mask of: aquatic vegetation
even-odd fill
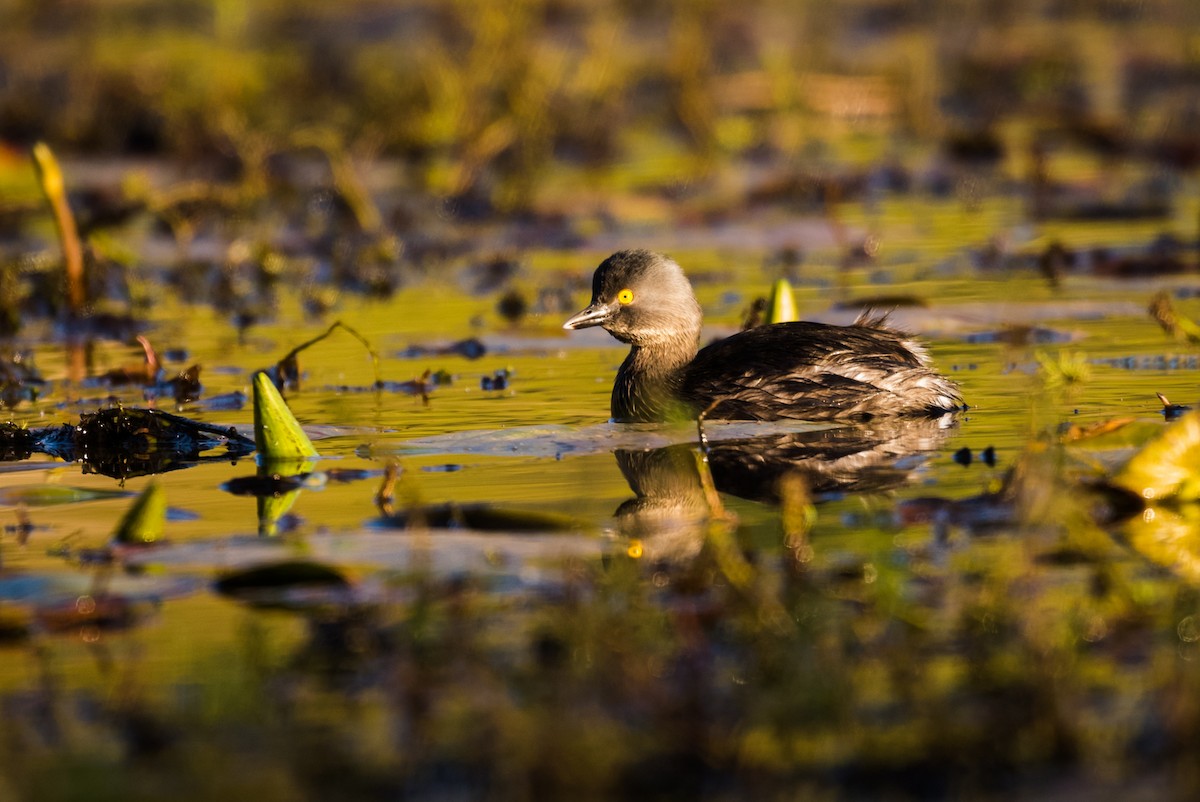
[[[377,388],[383,384],[380,372],[379,356],[366,338],[352,327],[340,321],[335,321],[322,333],[293,348],[278,361],[269,373],[276,387],[282,390],[288,388],[297,391],[300,387],[300,372],[298,357],[300,353],[328,338],[335,330],[342,330],[349,334],[361,344],[370,356],[375,374],[375,384]]]
[[[121,479],[170,471],[211,460],[232,460],[253,452],[255,443],[230,427],[220,427],[153,409],[126,408],[117,406],[82,414],[78,425],[65,424],[37,429],[10,423],[0,425],[0,454],[10,461],[27,459],[34,452],[44,453],[69,462],[79,461],[85,473],[97,473]],[[203,453],[222,448],[225,453],[217,455]]]
[[[767,303],[766,323],[770,324],[791,321],[799,319],[797,314],[795,300],[790,283],[784,278],[780,278],[773,284],[770,296]]]
[[[254,423],[255,446],[262,457],[266,461],[297,459],[303,460],[320,456],[311,441],[291,412],[269,375],[261,370],[253,376]]]
[[[0,355],[0,403],[9,408],[17,407],[22,402],[36,400],[46,383],[35,367],[30,354],[14,349]]]
[[[52,208],[63,256],[65,281],[67,294],[67,308],[72,317],[81,317],[86,302],[84,272],[84,253],[75,219],[67,200],[65,181],[60,167],[51,149],[45,143],[39,142],[34,147],[32,153],[40,184]]]
[[[12,412],[0,431],[0,706],[0,797],[52,801],[109,795],[123,799],[973,799],[1059,796],[1195,797],[1200,701],[1200,575],[1194,450],[1197,355],[1190,352],[1196,152],[1188,121],[1196,83],[1195,6],[1179,0],[1005,8],[860,0],[828,4],[534,0],[484,5],[448,0],[70,4],[19,1],[0,32],[0,335],[0,399]],[[661,248],[691,267],[707,343],[777,314],[843,325],[871,306],[925,341],[972,406],[944,420],[634,425],[601,422],[620,354],[607,339],[557,330],[584,297],[597,256],[630,247]],[[69,325],[56,211],[67,205],[83,252],[83,319]],[[45,192],[28,149],[49,142],[69,179]],[[793,312],[752,296],[782,278]]]
[[[113,540],[116,544],[137,546],[153,544],[163,537],[167,508],[165,491],[157,482],[151,482],[137,498],[119,522],[113,534]]]
[[[255,495],[258,513],[258,531],[261,536],[277,536],[280,531],[280,522],[296,501],[305,478],[311,474],[320,455],[276,388],[274,381],[266,371],[258,371],[253,375],[254,439],[258,453],[256,481],[248,487],[244,482],[240,486]]]
[[[1181,416],[1138,451],[1113,478],[1114,483],[1130,489],[1149,502],[1158,503],[1190,503],[1200,500],[1200,413],[1190,412]]]
[[[1148,310],[1152,318],[1156,320],[1166,333],[1178,340],[1194,343],[1200,343],[1200,325],[1190,318],[1177,312],[1174,307],[1169,294],[1165,291],[1160,291],[1152,298]]]
[[[1165,396],[1160,393],[1155,393],[1162,404],[1164,418],[1169,421],[1177,419],[1186,412],[1193,408],[1188,405],[1173,404]]]
[[[1059,350],[1053,354],[1039,350],[1036,355],[1044,384],[1049,391],[1064,397],[1070,397],[1079,393],[1081,388],[1087,384],[1092,376],[1091,366],[1086,354],[1080,351]]]

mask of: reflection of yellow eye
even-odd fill
[[[633,292],[629,289],[623,289],[618,293],[617,298],[618,302],[622,305],[627,305],[633,302],[634,297]]]

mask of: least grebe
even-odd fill
[[[923,347],[903,333],[886,327],[883,317],[862,318],[850,327],[796,321],[760,326],[728,337],[698,350],[702,312],[683,270],[668,257],[644,249],[615,252],[596,269],[590,306],[563,323],[566,330],[601,326],[617,339],[633,346],[617,373],[611,400],[612,417],[621,422],[650,422],[704,414],[709,418],[750,420],[868,418],[884,415],[938,415],[961,409],[962,399],[956,384],[935,372]]]

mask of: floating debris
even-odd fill
[[[299,389],[300,381],[300,370],[298,364],[298,355],[306,349],[326,339],[336,330],[340,329],[345,331],[360,342],[366,349],[372,361],[375,375],[375,384],[377,388],[383,385],[380,369],[378,354],[366,338],[353,328],[340,321],[335,321],[321,334],[292,349],[268,371],[277,388]]]
[[[488,353],[486,345],[477,338],[472,337],[446,345],[427,346],[423,345],[410,345],[395,355],[400,358],[408,359],[438,356],[458,355],[470,360],[474,360],[480,358]]]
[[[234,459],[254,452],[254,442],[232,429],[220,427],[153,409],[112,407],[81,415],[79,424],[30,429],[11,423],[0,424],[0,461],[26,460],[34,453],[45,453],[68,462],[81,461],[84,473],[95,473],[122,479],[165,472],[216,459]],[[225,454],[204,456],[203,452],[223,448]]]
[[[499,369],[490,376],[485,376],[481,377],[481,389],[485,391],[498,391],[507,390],[510,374],[507,369]]]
[[[378,389],[387,392],[410,395],[420,396],[424,404],[428,405],[430,394],[436,386],[451,384],[451,376],[443,371],[434,372],[428,369],[418,377],[407,381],[386,381],[381,384]],[[342,392],[349,392],[351,388],[340,388]]]
[[[514,288],[507,291],[497,302],[496,311],[503,319],[511,325],[517,325],[529,311],[529,304],[521,290]]]
[[[304,473],[289,475],[281,475],[277,473],[271,473],[262,475],[239,477],[229,480],[221,485],[222,489],[234,495],[249,495],[261,497],[277,497],[303,488],[310,474]]]
[[[1065,444],[1076,443],[1100,437],[1123,429],[1136,422],[1136,418],[1128,417],[1117,417],[1082,427],[1076,424],[1071,424],[1063,427],[1060,433],[1060,442]]]
[[[1074,268],[1077,260],[1074,252],[1066,247],[1061,241],[1054,240],[1038,255],[1037,262],[1038,269],[1051,287],[1056,289],[1060,287],[1063,273]]]
[[[765,322],[765,318],[767,306],[767,299],[760,297],[756,297],[742,315],[741,331],[745,331],[761,325]]]
[[[37,445],[38,439],[32,430],[11,422],[0,423],[0,461],[18,461],[28,459],[35,450],[40,450]],[[57,428],[41,431],[57,432]]]
[[[240,391],[233,391],[220,395],[211,397],[192,404],[191,408],[197,408],[209,411],[234,411],[244,409],[247,399],[246,394]]]
[[[323,472],[326,482],[347,483],[361,481],[377,477],[382,475],[383,471],[377,470],[338,468],[333,468]]]
[[[34,368],[26,354],[18,351],[0,356],[0,403],[9,408],[15,407],[23,401],[34,401],[39,397],[46,382]]]
[[[1167,421],[1174,421],[1192,408],[1191,406],[1187,405],[1172,404],[1162,393],[1156,393],[1157,397],[1163,405],[1162,413]]]
[[[143,387],[145,398],[151,399],[166,395],[174,398],[177,404],[184,404],[199,398],[202,388],[199,379],[201,368],[198,364],[192,366],[170,378],[166,378],[165,371],[155,349],[147,337],[140,334],[135,338],[144,351],[144,360],[141,364],[119,367],[108,371],[99,377],[100,382],[108,386],[138,385]]]
[[[1001,344],[1017,346],[1055,344],[1072,342],[1076,337],[1070,333],[1038,326],[1013,324],[1004,326],[996,330],[971,333],[965,336],[964,341],[969,344]]]
[[[144,354],[144,359],[142,363],[111,369],[99,377],[101,381],[109,385],[117,386],[130,384],[141,385],[149,385],[158,380],[161,370],[160,360],[150,341],[144,335],[138,334],[135,341],[142,347]]]
[[[323,564],[302,560],[285,560],[226,573],[213,584],[217,592],[253,606],[272,608],[301,609],[336,601],[346,601],[352,585],[342,572]]]
[[[517,259],[501,255],[496,255],[471,265],[465,270],[462,277],[463,282],[467,291],[474,295],[486,295],[499,290],[507,285],[519,273],[521,266]]]

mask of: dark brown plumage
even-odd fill
[[[849,327],[807,322],[778,323],[746,330],[698,350],[702,313],[684,273],[672,259],[649,251],[634,250],[614,253],[594,273],[591,305],[565,322],[567,330],[599,325],[632,349],[615,377],[611,413],[617,421],[646,422],[705,414],[708,418],[749,420],[867,418],[883,415],[938,415],[961,409],[963,403],[957,385],[935,372],[923,348],[904,334],[886,327],[882,317],[863,319]]]

